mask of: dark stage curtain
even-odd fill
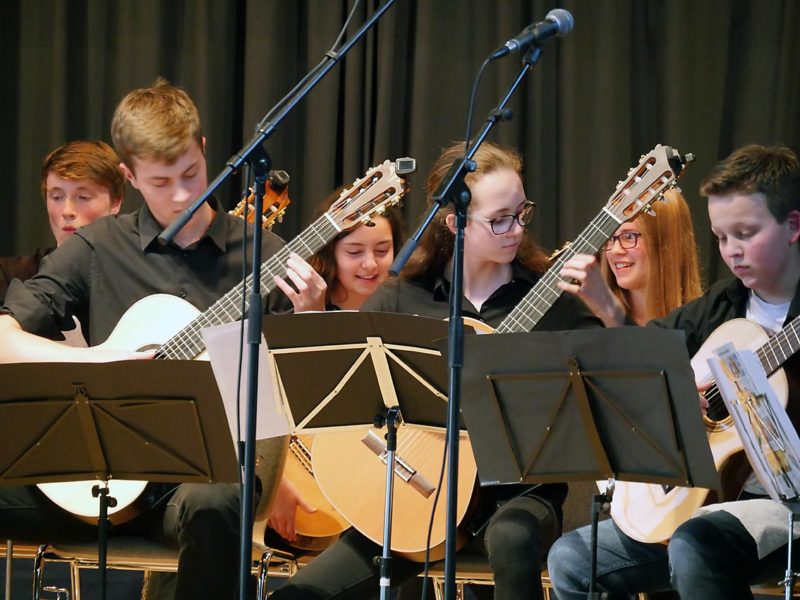
[[[512,101],[513,120],[499,124],[489,138],[519,147],[527,161],[526,191],[539,204],[532,230],[549,249],[575,237],[600,210],[620,178],[657,142],[695,153],[697,160],[680,184],[693,208],[702,258],[710,282],[726,275],[709,232],[704,202],[697,192],[698,182],[713,163],[744,143],[785,144],[800,150],[800,3],[793,0],[565,0],[560,5],[574,13],[575,29],[569,36],[546,44],[540,61]],[[110,117],[118,100],[130,89],[149,84],[160,74],[187,89],[199,105],[207,138],[210,178],[252,133],[255,124],[331,47],[353,0],[6,0],[0,3],[0,52],[4,93],[0,94],[0,167],[5,188],[0,200],[3,217],[0,254],[28,253],[51,242],[38,186],[42,157],[53,147],[75,138],[109,138]],[[314,206],[338,185],[353,181],[370,165],[405,154],[417,158],[419,167],[403,211],[413,224],[424,199],[424,175],[442,146],[463,137],[468,92],[481,61],[494,49],[558,4],[542,0],[398,0],[376,29],[345,58],[282,125],[267,144],[275,166],[290,172],[293,204],[276,232],[289,239],[309,223]],[[478,97],[476,128],[520,68],[516,54],[495,63],[485,74]],[[379,6],[375,0],[364,0],[355,21],[358,25]],[[233,181],[222,196],[230,207],[240,184]],[[140,201],[131,190],[125,207],[132,210]]]

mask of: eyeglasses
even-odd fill
[[[619,244],[622,249],[631,249],[636,247],[642,234],[638,232],[625,232],[618,235],[614,235],[609,238],[602,248],[603,250],[607,252],[612,250],[615,242],[619,242]]]
[[[507,233],[513,226],[515,221],[519,223],[523,227],[528,224],[532,220],[535,210],[535,202],[526,200],[521,210],[515,214],[511,215],[502,215],[491,219],[479,216],[469,215],[471,219],[489,223],[492,232],[496,235],[501,235]]]

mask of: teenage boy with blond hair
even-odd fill
[[[76,315],[84,325],[90,347],[105,341],[127,309],[140,299],[156,293],[179,296],[203,311],[240,282],[241,265],[246,252],[240,220],[227,214],[215,200],[203,205],[168,245],[162,247],[156,237],[207,188],[205,144],[196,107],[186,92],[160,79],[153,86],[132,91],[119,104],[112,120],[112,136],[126,178],[144,196],[145,206],[133,213],[99,220],[78,231],[49,256],[38,274],[23,284],[14,281],[0,311],[0,362],[76,361],[80,362],[151,358],[153,353],[94,348],[69,348],[49,340]],[[146,492],[151,508],[113,531],[140,534],[178,547],[179,561],[175,598],[233,598],[238,588],[239,486],[234,484],[150,485]],[[55,508],[32,488],[5,488],[0,491],[0,537],[50,539],[56,530],[65,539],[96,539],[96,529]],[[261,460],[259,474],[264,490],[256,511],[261,510],[269,498],[283,443],[280,439],[256,448],[258,453],[278,455]],[[299,296],[320,294],[316,287],[301,285],[314,276],[302,270],[294,274]],[[263,238],[263,256],[267,258],[283,246],[280,238],[266,231]],[[266,312],[286,309],[291,305],[282,295],[270,294],[265,301]]]

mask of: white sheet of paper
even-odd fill
[[[207,348],[212,367],[224,404],[233,439],[237,440],[236,413],[236,393],[239,380],[238,363],[239,358],[240,322],[236,322],[205,328],[201,332]],[[262,335],[259,353],[258,402],[256,424],[256,439],[264,439],[290,434],[290,425],[276,394],[274,380],[269,364],[267,345]],[[246,422],[247,375],[249,360],[249,349],[246,343],[247,322],[245,321],[245,340],[241,376],[241,398],[242,402],[240,420],[242,437],[246,432]]]
[[[785,410],[778,401],[759,360],[751,350],[736,350],[731,343],[715,350],[715,355],[707,360],[724,401],[732,417],[749,460],[760,482],[773,500],[780,501],[786,498],[796,498],[800,489],[800,439]]]

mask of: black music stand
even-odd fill
[[[609,329],[474,336],[466,338],[462,412],[467,423],[482,485],[554,482],[605,479],[614,479],[718,489],[719,483],[701,417],[697,392],[682,332],[653,328],[626,327]],[[608,494],[593,497],[590,598],[594,598],[597,517],[602,507],[611,502]]]
[[[39,483],[96,480],[99,484],[113,479],[142,480],[156,482],[239,482],[239,469],[221,398],[209,363],[201,361],[136,361],[100,363],[32,363],[0,365],[0,440],[0,485],[30,485]],[[98,485],[92,493],[98,497],[98,556],[101,597],[105,598],[105,574],[107,531],[107,509],[114,504],[106,486]]]
[[[386,462],[386,499],[384,508],[383,551],[381,559],[381,597],[386,597],[390,584],[391,515],[393,486],[394,432],[390,423],[375,423],[376,415],[395,419],[398,407],[402,423],[442,430],[447,420],[447,366],[433,340],[447,335],[448,324],[442,320],[391,313],[328,312],[265,316],[263,330],[280,397],[283,401],[293,430],[317,433],[346,428],[387,425]]]

